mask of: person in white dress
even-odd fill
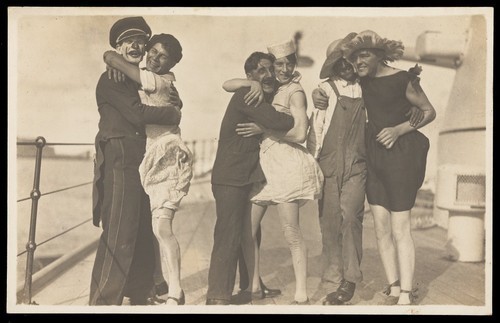
[[[185,301],[185,296],[181,286],[180,271],[180,252],[178,242],[173,232],[172,226],[174,217],[182,199],[189,192],[190,182],[193,175],[192,168],[193,159],[192,154],[181,138],[179,126],[168,126],[147,124],[145,129],[147,137],[146,151],[139,169],[142,184],[145,191],[150,197],[153,231],[157,239],[158,255],[160,260],[157,264],[157,274],[161,273],[168,282],[168,292],[167,305],[183,305]],[[141,69],[126,62],[113,51],[109,51],[104,54],[105,62],[141,85],[139,92],[142,103],[152,106],[167,106],[171,104],[169,93],[175,90],[174,86],[175,76],[170,70],[182,59],[182,48],[178,40],[170,34],[160,34],[153,36],[147,45],[147,56],[146,69]]]
[[[287,132],[283,132],[267,129],[255,123],[241,124],[236,131],[243,136],[262,135],[260,154],[260,164],[267,180],[265,183],[255,185],[251,194],[252,207],[251,214],[247,219],[242,239],[244,255],[248,270],[251,283],[248,289],[254,299],[261,293],[259,279],[259,250],[257,240],[257,232],[268,206],[276,205],[282,226],[282,230],[291,252],[296,284],[293,305],[301,305],[310,304],[307,292],[307,249],[299,223],[299,207],[309,200],[319,199],[323,182],[323,175],[319,166],[313,157],[302,144],[306,141],[308,128],[307,105],[305,93],[300,83],[301,76],[295,69],[297,62],[296,49],[293,41],[288,41],[270,46],[267,51],[276,58],[273,64],[276,77],[279,82],[273,101],[273,105],[277,111],[289,114],[294,118],[294,127]],[[233,79],[224,84],[225,89],[231,91],[243,86],[256,86],[247,80],[239,79]]]

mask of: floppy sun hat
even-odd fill
[[[353,59],[352,54],[358,50],[363,49],[376,49],[384,51],[384,60],[392,62],[401,58],[404,51],[404,47],[401,41],[389,40],[386,38],[381,38],[378,34],[370,30],[366,30],[361,32],[355,37],[350,41],[343,46],[345,56],[348,60],[352,61]]]
[[[328,46],[326,55],[327,57],[321,69],[320,74],[320,79],[331,77],[332,68],[338,60],[344,56],[343,46],[354,38],[358,34],[351,32],[343,39],[339,39],[334,41]]]

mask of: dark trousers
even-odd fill
[[[323,274],[323,280],[338,283],[343,279],[356,283],[362,281],[362,273],[360,269],[360,265],[362,256],[362,224],[364,211],[366,171],[362,172],[352,176],[343,183],[339,183],[336,176],[325,178],[323,193],[322,197],[319,201],[320,223],[322,236],[323,252],[327,265]]]
[[[240,248],[240,253],[238,261],[239,277],[239,286],[240,290],[246,290],[248,287],[250,282],[249,281],[249,277],[248,270],[244,257],[243,250],[244,249]],[[257,234],[257,240],[258,246],[260,249],[261,239],[261,228],[259,224],[259,226],[256,236]]]
[[[121,139],[111,139],[105,143],[104,152],[104,163],[101,170],[102,175],[97,182],[97,187],[100,193],[102,231],[92,272],[89,300],[89,305],[121,305],[124,296],[139,299],[145,299],[153,287],[154,256],[153,235],[151,223],[151,216],[149,200],[140,183],[138,170],[138,166],[141,160],[145,142],[125,138]]]
[[[234,286],[238,261],[244,217],[250,215],[250,208],[249,195],[252,185],[248,185],[241,187],[221,185],[212,185],[212,190],[215,200],[217,217],[214,232],[214,242],[211,257],[208,278],[208,284],[207,299],[217,299],[230,301]]]

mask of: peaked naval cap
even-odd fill
[[[143,17],[127,17],[117,21],[110,29],[109,40],[111,47],[116,48],[116,45],[125,39],[130,37],[137,36],[144,36],[148,41],[151,35],[151,30],[149,26],[146,22]]]

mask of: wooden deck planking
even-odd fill
[[[466,263],[450,261],[444,258],[443,247],[446,241],[446,231],[438,227],[428,229],[414,230],[413,234],[416,246],[416,261],[415,280],[419,288],[419,305],[484,305],[484,263]],[[178,211],[174,226],[182,254],[182,281],[188,305],[204,305],[208,272],[215,220],[215,204],[209,199],[200,203],[187,203]],[[269,304],[286,305],[292,301],[295,287],[293,269],[290,252],[285,242],[275,207],[270,207],[262,223],[263,231],[261,261],[261,274],[266,284],[272,288],[282,288],[283,295],[273,299],[266,299],[255,303],[255,305]],[[86,305],[88,300],[88,289],[90,273],[94,258],[94,253],[86,258],[79,265],[62,275],[47,288],[34,295],[33,300],[42,305]],[[371,213],[367,213],[364,220],[362,269],[364,276],[364,281],[358,285],[355,296],[351,302],[354,305],[377,305],[382,299],[380,292],[386,283],[385,277],[377,249]],[[301,208],[301,225],[308,249],[308,291],[312,304],[321,304],[322,298],[335,286],[324,286],[321,282],[321,235],[319,229],[319,221],[315,202],[310,202]],[[239,289],[236,281],[235,292]]]

